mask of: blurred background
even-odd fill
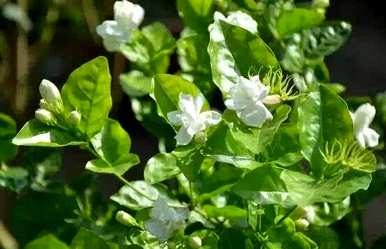
[[[158,143],[135,119],[131,110],[129,98],[120,90],[118,75],[127,69],[128,63],[122,56],[107,53],[101,44],[101,39],[95,34],[95,27],[113,14],[113,0],[24,0],[10,1],[0,0],[0,111],[16,118],[19,129],[26,120],[31,119],[38,104],[38,86],[42,78],[48,79],[60,86],[64,83],[70,72],[81,64],[99,55],[104,55],[109,58],[113,80],[114,107],[111,116],[119,120],[125,129],[130,132],[133,143],[133,151],[141,156],[142,162],[146,162],[148,158],[158,151]],[[338,19],[350,22],[353,26],[353,33],[351,38],[341,50],[329,57],[327,61],[333,81],[345,85],[347,89],[346,94],[350,96],[372,96],[386,90],[386,20],[382,1],[352,0],[331,0],[331,6],[328,13],[328,19]],[[165,23],[176,37],[180,33],[182,25],[177,13],[174,0],[131,0],[143,6],[146,11],[144,25],[156,20]],[[366,210],[364,220],[366,240],[371,241],[386,233],[386,194],[370,203]],[[84,166],[89,157],[71,149],[66,149],[64,159],[63,179],[68,179],[74,175],[81,174]],[[15,201],[15,195],[0,188],[0,219],[7,223]],[[100,179],[100,190],[109,194],[116,189],[118,183],[107,176]],[[28,12],[28,17],[14,9],[8,3],[16,3]],[[140,177],[141,167],[137,167],[128,173],[127,177]]]

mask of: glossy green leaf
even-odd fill
[[[278,62],[273,52],[268,46],[258,35],[247,30],[240,26],[236,26],[239,19],[244,19],[243,14],[239,12],[234,17],[235,20],[232,24],[219,17],[210,27],[210,40],[208,48],[212,71],[213,81],[223,92],[227,92],[234,82],[238,82],[238,78],[240,74],[248,78],[251,68],[257,71],[265,67],[274,67],[278,66]]]
[[[168,204],[172,206],[181,207],[183,206],[179,202],[172,199],[167,196],[166,191],[161,185],[152,185],[144,181],[134,181],[129,183],[131,185],[126,185],[121,188],[118,193],[114,194],[111,199],[121,205],[134,210],[140,210],[146,208],[152,207],[157,199],[161,196],[167,198]]]
[[[71,249],[111,249],[111,247],[100,237],[94,233],[85,229],[81,229],[73,239],[71,243]]]
[[[159,73],[166,73],[169,66],[169,56],[173,53],[175,46],[175,40],[165,25],[158,22],[156,22],[150,25],[146,26],[141,30],[138,30],[134,32],[129,42],[122,49],[123,54],[140,69],[144,71],[149,76]]]
[[[17,153],[17,147],[13,144],[12,143],[12,139],[16,134],[17,133],[16,126],[16,122],[9,116],[5,114],[1,113],[0,114],[0,162],[8,161],[9,160],[15,157]]]
[[[177,0],[177,8],[180,16],[183,20],[184,24],[189,27],[195,29],[199,31],[206,31],[206,28],[210,22],[212,18],[213,10],[213,6],[214,0]]]
[[[254,170],[243,177],[232,189],[233,192],[245,199],[250,200],[257,204],[271,204],[292,205],[288,200],[288,195],[286,186],[285,182],[280,177],[282,169],[274,167],[268,166],[262,166]]]
[[[66,244],[55,237],[54,235],[48,234],[33,241],[27,244],[24,249],[69,249],[69,248]]]
[[[54,147],[63,147],[73,145],[80,145],[86,143],[83,141],[79,141],[79,139],[59,128],[51,126],[48,126],[35,119],[27,122],[13,139],[12,142],[17,145],[22,146],[31,146]]]
[[[121,175],[125,173],[129,169],[133,166],[139,163],[139,159],[136,155],[129,153],[131,148],[131,140],[128,134],[121,126],[118,122],[112,119],[108,119],[100,132],[91,138],[91,142],[96,152],[100,157],[102,159],[93,160],[88,162],[85,168],[98,173],[107,173]]]
[[[316,90],[300,100],[298,111],[298,127],[300,143],[304,157],[311,162],[315,174],[321,174],[320,169],[321,171],[320,165],[321,161],[320,150],[327,142],[342,141],[350,141],[353,137],[353,126],[348,107],[344,100],[326,87],[322,85],[317,92]]]
[[[316,26],[321,23],[324,19],[324,15],[316,10],[301,8],[296,8],[283,11],[279,17],[276,22],[276,31],[280,37],[284,37],[291,34],[301,31],[301,30],[310,28]]]
[[[365,190],[368,188],[371,181],[371,175],[357,172],[352,172],[348,173],[343,176],[339,175],[322,181],[316,179],[310,176],[297,172],[288,170],[284,170],[280,175],[280,179],[284,182],[287,188],[289,196],[293,202],[300,206],[304,206],[319,202],[339,202],[341,201],[350,195],[362,189]]]
[[[146,95],[150,93],[152,89],[152,80],[151,78],[146,76],[143,72],[135,70],[133,70],[126,74],[121,74],[120,77],[120,83],[124,92],[128,95],[134,97],[140,97]]]
[[[106,57],[98,57],[86,63],[71,73],[67,81],[62,88],[62,96],[64,105],[67,111],[77,110],[81,115],[81,120],[77,128],[89,137],[93,136],[101,130],[109,114],[112,105],[112,101],[110,91],[111,78],[108,63]]]
[[[237,116],[234,111],[226,111],[223,118],[228,125],[230,129],[232,135],[235,140],[240,143],[246,148],[253,153],[256,154],[263,152],[267,145],[269,145],[272,141],[281,124],[287,119],[289,114],[291,110],[291,107],[287,105],[283,105],[278,107],[275,114],[273,119],[271,121],[267,121],[261,128],[254,128],[248,127],[243,123],[240,120]]]
[[[144,180],[152,184],[164,181],[165,180],[172,178],[179,174],[181,172],[179,167],[177,166],[177,162],[175,157],[171,154],[167,153],[160,153],[150,158],[145,167],[144,174]]]
[[[310,59],[324,57],[329,55],[336,51],[341,47],[342,47],[349,37],[351,33],[351,25],[345,22],[330,22],[323,25],[306,30],[302,34],[302,39],[301,43],[305,53],[305,56]]]
[[[3,187],[8,189],[12,191],[18,192],[22,190],[28,183],[28,172],[26,169],[19,167],[0,167],[0,187]]]
[[[201,93],[197,86],[190,82],[185,80],[178,76],[165,74],[155,75],[154,82],[154,96],[163,116],[167,119],[167,113],[178,110],[179,96],[182,93],[191,95],[194,97],[198,96]],[[203,108],[203,110],[208,110],[210,105],[205,101]]]

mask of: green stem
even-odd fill
[[[116,175],[117,178],[122,181],[122,182],[133,190],[140,195],[153,202],[157,200],[155,200],[153,199],[148,196],[141,191],[136,188],[132,183],[126,180],[126,179],[119,175]]]

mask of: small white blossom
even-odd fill
[[[194,98],[193,96],[181,93],[179,96],[179,110],[177,111],[169,112],[167,116],[168,116],[169,121],[172,125],[181,126],[181,127],[176,136],[177,144],[180,145],[185,145],[189,144],[193,137],[197,134],[204,131],[209,127],[218,124],[221,120],[221,114],[214,111],[210,111],[200,112],[204,104],[204,100],[203,96],[199,95]]]
[[[35,118],[41,122],[49,125],[53,124],[57,121],[56,120],[53,114],[49,111],[45,109],[37,109],[35,112]]]
[[[128,41],[131,36],[132,30],[138,27],[142,21],[144,16],[144,10],[141,6],[137,5],[125,0],[121,1],[116,1],[114,4],[114,16],[115,20],[108,20],[97,26],[96,30],[98,35],[100,35],[103,39],[103,43],[106,49],[111,52],[118,51],[122,45]]]
[[[261,127],[266,120],[271,120],[273,117],[269,110],[265,106],[262,101],[268,96],[269,92],[269,88],[261,83],[259,78],[260,77],[256,76],[249,79],[240,76],[239,82],[231,87],[229,92],[230,98],[225,101],[225,105],[230,109],[236,111],[237,115],[246,125],[254,127]]]
[[[379,141],[379,134],[375,131],[369,127],[375,116],[376,111],[374,107],[368,103],[360,106],[358,108],[354,113],[351,113],[351,117],[353,122],[354,133],[357,140],[360,146],[364,148],[369,147],[374,147],[378,145]]]
[[[165,241],[172,237],[175,232],[180,229],[184,227],[186,219],[188,218],[188,213],[187,209],[181,208],[178,209],[169,207],[167,201],[164,197],[160,197],[155,203],[153,207],[150,212],[150,219],[145,221],[145,227],[151,234],[155,236],[161,241]]]

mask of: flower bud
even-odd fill
[[[116,214],[116,220],[120,223],[127,226],[131,227],[134,226],[138,226],[138,224],[134,217],[124,211],[118,211]]]
[[[75,111],[70,112],[69,116],[68,117],[68,122],[73,125],[78,125],[80,123],[81,119],[81,114],[77,111],[73,110]]]
[[[55,123],[56,121],[56,120],[53,114],[49,111],[45,109],[40,109],[42,108],[35,110],[35,118],[40,121],[46,124],[48,124],[50,125]]]
[[[51,105],[55,107],[60,107],[62,106],[62,102],[61,95],[58,89],[53,83],[49,81],[44,79],[41,83],[39,87],[39,90],[42,97],[47,103],[49,105]]]
[[[308,227],[310,224],[308,220],[304,219],[297,219],[295,222],[296,227],[299,229],[303,230],[307,228],[308,228]]]
[[[313,7],[318,8],[327,8],[330,4],[330,0],[313,0],[313,4],[312,2]]]
[[[270,95],[266,97],[263,99],[263,103],[269,105],[273,105],[281,103],[281,99],[280,95],[274,94],[276,95]]]
[[[192,236],[194,237],[189,237],[188,240],[188,244],[190,248],[195,249],[201,248],[202,244],[202,239],[197,236]]]
[[[140,24],[143,20],[144,16],[144,10],[140,5],[134,4],[128,1],[124,0],[122,1],[116,1],[114,4],[114,18],[118,23],[122,25],[126,28],[134,28],[140,25]]]
[[[207,135],[206,135],[205,131],[200,131],[202,132],[199,132],[195,135],[194,140],[196,143],[203,144],[205,143],[207,139]]]

